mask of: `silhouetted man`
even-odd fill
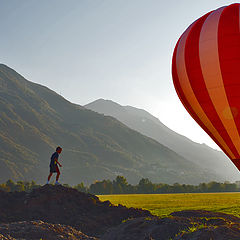
[[[57,151],[53,153],[51,157],[50,168],[50,173],[48,177],[47,184],[49,184],[50,179],[52,175],[52,174],[56,172],[57,173],[56,178],[55,186],[56,185],[60,185],[60,183],[58,181],[60,174],[60,170],[59,172],[58,164],[61,168],[62,166],[58,161],[59,154],[61,154],[62,150],[62,148],[61,147],[57,147],[56,150]]]

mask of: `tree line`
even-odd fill
[[[174,183],[176,184],[171,185],[163,183],[153,183],[147,178],[142,178],[137,185],[133,185],[129,184],[126,178],[122,176],[117,176],[115,180],[108,180],[96,181],[89,186],[85,186],[84,182],[72,187],[79,191],[98,195],[105,194],[151,194],[174,193],[200,193],[223,192],[240,192],[240,182],[231,183],[227,182],[221,183],[213,181],[208,183],[201,183],[198,185],[193,185]],[[9,192],[18,191],[26,191],[28,192],[35,188],[42,186],[37,184],[33,181],[30,182],[24,181],[13,182],[12,180],[8,180],[7,182],[0,184],[0,190]],[[68,184],[63,184],[63,186],[70,187]]]

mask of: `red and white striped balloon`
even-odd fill
[[[228,156],[240,171],[240,4],[233,4],[208,13],[192,23],[179,39],[174,51],[172,62],[172,74],[175,88],[180,99],[187,110],[195,120],[219,146]]]

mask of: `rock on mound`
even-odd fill
[[[109,201],[102,202],[94,195],[82,193],[74,189],[61,186],[46,185],[35,190],[29,193],[23,192],[0,192],[0,223],[8,223],[20,221],[26,221],[41,220],[45,222],[69,225],[91,236],[99,236],[110,227],[118,225],[125,219],[146,216],[151,216],[150,212],[144,210],[131,208],[130,209],[122,206],[112,206]]]
[[[121,224],[118,226],[109,230],[100,240],[155,240],[159,239],[166,240],[164,239],[181,240],[185,239],[188,240],[225,240],[240,240],[240,218],[225,214],[199,210],[193,211],[187,211],[175,212],[169,217],[160,219],[156,217],[144,217],[133,219]]]
[[[60,240],[64,239],[73,240],[79,239],[77,240],[97,240],[97,238],[93,237],[89,237],[81,232],[69,226],[62,225],[58,224],[50,224],[39,220],[37,221],[28,221],[18,222],[6,224],[0,224],[0,239],[5,240],[27,239],[30,240],[42,239],[47,240]]]

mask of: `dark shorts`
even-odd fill
[[[58,166],[54,164],[55,165],[50,165],[50,172],[52,173],[56,173],[54,172],[59,173],[60,173]]]

